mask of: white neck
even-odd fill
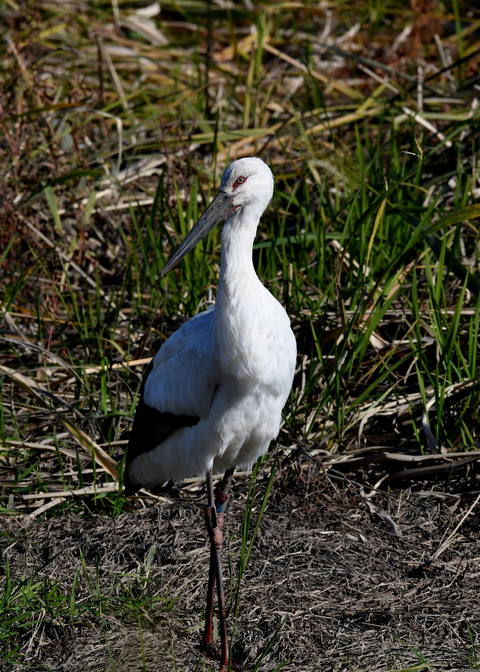
[[[250,302],[249,294],[261,285],[254,268],[252,257],[252,250],[259,220],[259,216],[251,206],[233,212],[227,220],[222,231],[221,264],[217,301],[224,301],[237,303],[243,299]]]
[[[259,280],[254,268],[252,258],[252,248],[259,218],[255,213],[248,212],[249,208],[245,208],[229,216],[222,233],[222,252],[220,276],[215,306],[215,326],[220,366],[237,378],[259,377],[259,371],[265,367],[265,358],[255,346],[259,334],[263,333],[263,326],[271,304],[277,302]]]

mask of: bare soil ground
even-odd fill
[[[233,639],[234,670],[252,670],[274,637],[259,669],[298,671],[384,670],[413,669],[471,670],[478,666],[475,651],[480,651],[480,538],[480,477],[469,471],[442,482],[417,484],[387,493],[371,490],[338,473],[326,473],[316,462],[297,455],[279,469],[241,585],[239,609]],[[54,614],[32,629],[20,648],[29,654],[30,670],[120,671],[217,669],[218,664],[203,658],[199,650],[208,566],[208,548],[202,520],[204,494],[200,488],[194,495],[180,491],[169,503],[153,504],[147,500],[132,500],[136,509],[114,518],[65,514],[31,522],[26,516],[1,520],[10,532],[0,542],[14,570],[43,577],[70,592],[77,576],[77,590],[85,590],[85,599],[96,590],[105,595],[132,581],[132,576],[148,575],[148,592],[161,598],[157,607],[146,610],[144,622],[120,620],[104,612],[102,625],[86,619],[84,625],[56,621]],[[235,583],[249,478],[240,477],[235,480],[235,495],[226,515],[225,575]],[[269,478],[259,475],[252,518],[256,517]],[[157,548],[148,571],[145,563],[153,546]],[[166,612],[164,598],[175,602]]]

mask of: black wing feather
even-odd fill
[[[176,430],[181,428],[194,426],[199,422],[200,418],[196,416],[178,415],[167,412],[162,412],[144,403],[144,390],[147,379],[153,368],[153,360],[146,369],[140,389],[140,399],[137,406],[127,449],[124,473],[124,482],[127,495],[135,493],[141,486],[130,482],[128,474],[130,464],[140,455],[154,449]]]

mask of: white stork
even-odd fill
[[[226,218],[222,233],[220,274],[215,305],[186,322],[165,342],[148,367],[143,380],[127,452],[124,478],[127,495],[141,488],[154,489],[169,481],[206,475],[208,500],[205,516],[211,542],[211,553],[204,642],[209,647],[212,643],[212,621],[214,590],[217,583],[221,644],[221,671],[228,667],[228,649],[220,558],[223,517],[222,509],[228,499],[228,490],[235,467],[249,467],[268,450],[269,445],[279,432],[282,410],[291,389],[296,361],[296,343],[286,311],[258,279],[252,261],[252,248],[259,220],[272,197],[274,182],[271,171],[261,159],[255,157],[236,160],[224,172],[217,195],[162,270],[162,276],[177,263],[219,222]],[[225,476],[214,498],[212,474],[224,472]]]

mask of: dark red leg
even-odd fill
[[[211,530],[214,523],[212,519],[212,514],[211,510],[214,502],[212,471],[208,470],[206,480],[208,506],[204,509],[205,521],[210,540],[210,555],[209,576],[207,592],[206,614],[203,641],[205,645],[211,645],[213,641],[213,602],[215,590],[215,580],[216,580],[214,547],[212,541],[212,535]]]
[[[215,505],[217,512],[225,513],[226,508],[230,498],[230,493],[229,495],[232,480],[235,469],[234,466],[226,471],[222,480],[219,484],[215,493]]]
[[[210,562],[205,627],[203,640],[205,645],[211,645],[213,638],[213,603],[216,583],[217,589],[221,645],[220,672],[227,672],[228,666],[228,657],[229,649],[226,622],[225,606],[221,560],[223,513],[216,510],[225,508],[228,501],[228,490],[230,486],[233,470],[227,471],[219,489],[216,502],[213,487],[212,473],[210,469],[207,473],[207,485],[208,505],[205,509],[205,520],[210,539]]]

